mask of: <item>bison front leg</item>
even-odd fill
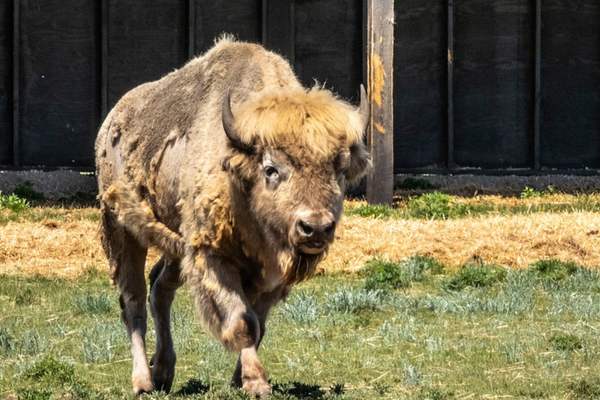
[[[173,383],[176,358],[171,334],[170,319],[171,306],[175,296],[176,291],[181,285],[180,270],[179,261],[173,261],[164,256],[155,264],[150,274],[150,297],[149,301],[153,318],[155,323],[156,337],[156,350],[150,362],[152,369],[152,379],[155,389],[169,392]]]
[[[241,373],[241,387],[251,395],[266,397],[271,393],[271,388],[268,383],[266,374],[257,354],[257,349],[261,336],[260,323],[256,314],[252,309],[244,293],[239,272],[236,267],[219,257],[211,256],[196,257],[193,267],[185,268],[188,282],[194,293],[197,306],[206,326],[210,329],[211,333],[221,341],[228,350],[240,353]]]
[[[260,331],[260,336],[256,344],[255,348],[257,351],[266,333],[266,323],[269,311],[276,304],[285,296],[287,289],[282,287],[277,289],[272,292],[261,295],[253,306],[254,310],[258,318]],[[243,384],[243,362],[242,358],[243,354],[241,354],[237,361],[236,366],[231,382],[232,386],[241,388]]]

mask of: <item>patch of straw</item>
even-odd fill
[[[470,260],[477,259],[517,268],[523,268],[540,259],[555,258],[591,267],[600,266],[600,214],[585,212],[567,213],[539,213],[528,215],[493,215],[450,220],[374,219],[354,216],[344,218],[336,234],[336,240],[326,260],[320,265],[324,271],[355,271],[361,268],[368,259],[376,257],[398,260],[417,254],[430,255],[449,266],[455,268]],[[75,277],[90,268],[108,269],[99,239],[98,222],[86,220],[70,220],[63,221],[55,220],[12,222],[0,227],[0,273],[31,275],[38,274],[66,277]],[[151,251],[149,258],[156,259],[159,254]]]

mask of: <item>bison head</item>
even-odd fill
[[[361,85],[361,105],[356,108],[337,98],[330,92],[320,88],[306,89],[285,89],[259,94],[240,105],[234,118],[228,94],[223,101],[223,127],[229,143],[230,153],[223,164],[247,210],[269,242],[285,246],[298,254],[319,255],[325,252],[334,238],[334,233],[342,211],[344,191],[347,185],[358,181],[363,177],[370,162],[363,140],[368,118],[368,104],[365,90]]]

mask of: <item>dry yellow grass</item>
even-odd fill
[[[478,259],[511,267],[522,268],[539,259],[552,258],[574,261],[582,265],[593,267],[600,266],[600,214],[584,212],[572,213],[546,213],[504,216],[497,215],[448,220],[381,220],[358,217],[347,217],[340,226],[339,237],[323,267],[327,270],[353,271],[361,267],[367,259],[374,257],[401,259],[415,254],[430,255],[452,268],[474,259]]]
[[[522,268],[539,259],[556,258],[573,261],[591,267],[600,266],[600,214],[584,212],[568,213],[541,213],[528,215],[486,216],[449,220],[382,220],[352,216],[344,218],[329,256],[322,265],[326,271],[354,271],[360,268],[367,259],[374,257],[401,259],[416,254],[431,255],[451,267],[456,267],[474,258],[512,267]],[[88,210],[66,211],[60,219],[49,219],[39,222],[9,222],[0,228],[0,273],[29,275],[38,274],[72,277],[91,267],[106,268],[106,262],[99,242],[98,223],[85,218],[80,218],[81,213],[94,212]],[[151,257],[156,258],[156,252],[151,252]]]

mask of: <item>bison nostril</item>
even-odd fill
[[[314,233],[314,228],[309,224],[305,222],[300,220],[297,224],[297,229],[300,234],[305,237],[311,237]]]
[[[324,233],[329,235],[330,234],[332,233],[335,227],[335,222],[331,222],[331,223],[324,225],[323,230]]]

